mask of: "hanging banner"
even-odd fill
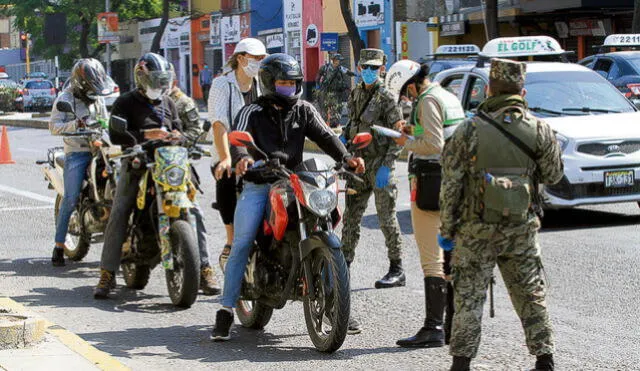
[[[315,24],[311,24],[309,25],[308,25],[305,33],[305,37],[307,44],[308,47],[315,47],[318,43],[320,36],[317,26]]]
[[[235,16],[223,17],[221,23],[221,32],[222,42],[226,44],[231,43],[236,43],[240,41],[240,15],[233,15]]]
[[[240,38],[242,39],[251,37],[251,19],[250,17],[251,13],[244,13],[240,15]]]
[[[118,28],[118,14],[113,12],[104,12],[97,15],[98,33],[98,39],[99,43],[103,44],[107,44],[116,43],[119,41]]]
[[[214,47],[221,47],[221,32],[220,28],[221,24],[221,17],[222,17],[221,13],[211,13],[210,32],[210,44]]]
[[[376,26],[384,23],[384,0],[355,0],[355,22],[357,27],[365,27]]]

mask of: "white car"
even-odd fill
[[[593,204],[636,202],[640,205],[640,112],[611,84],[597,73],[581,65],[561,62],[527,62],[525,86],[528,105],[533,114],[545,120],[555,132],[563,152],[564,176],[558,184],[544,188],[545,208],[565,208]],[[472,116],[480,103],[485,100],[485,87],[488,82],[489,66],[488,59],[493,57],[510,58],[533,56],[562,56],[566,53],[553,38],[546,37],[496,38],[485,45],[477,65],[447,70],[436,75],[435,80],[458,96],[468,116]]]

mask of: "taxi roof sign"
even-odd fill
[[[613,34],[606,37],[604,42],[603,47],[627,47],[640,46],[640,34]]]
[[[555,55],[563,55],[567,53],[554,38],[546,36],[526,36],[522,37],[512,37],[498,38],[491,40],[484,46],[480,55],[487,58],[502,57],[542,56]]]
[[[480,53],[480,49],[477,45],[471,44],[463,44],[461,45],[442,45],[437,48],[434,55],[440,56],[451,55],[476,55]]]

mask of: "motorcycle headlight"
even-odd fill
[[[177,167],[173,167],[166,172],[166,176],[167,182],[170,186],[172,186],[176,187],[182,185],[184,179],[185,173],[186,172],[182,169]]]
[[[310,208],[320,216],[323,217],[327,215],[337,207],[338,202],[337,195],[333,191],[326,189],[322,190],[316,190],[312,192],[309,196],[309,204]]]

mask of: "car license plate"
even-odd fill
[[[604,173],[604,178],[605,188],[631,187],[634,186],[635,179],[634,178],[634,170],[621,170],[619,171],[610,171]]]

